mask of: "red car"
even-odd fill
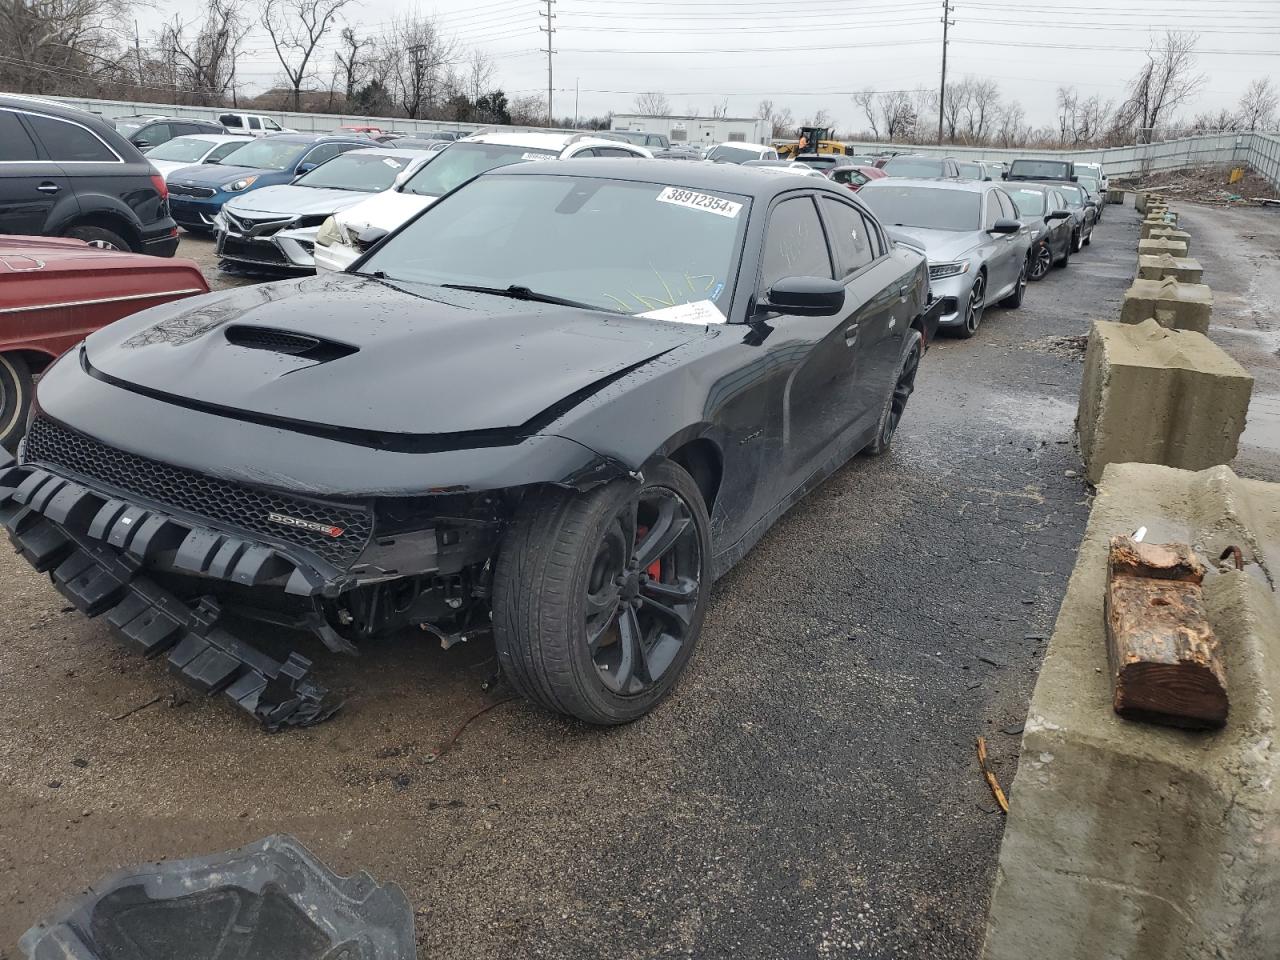
[[[827,175],[833,182],[845,185],[852,191],[856,192],[863,185],[871,180],[883,178],[887,176],[884,171],[874,166],[861,165],[835,166]]]
[[[208,285],[195,262],[185,259],[169,259],[93,248],[81,240],[0,235],[0,445],[13,448],[23,433],[32,395],[32,378],[93,331],[140,309],[208,291]]]
[[[372,138],[384,133],[381,127],[368,125],[346,125],[334,129],[331,133],[338,134],[364,134]]]

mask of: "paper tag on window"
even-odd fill
[[[392,158],[383,158],[383,163],[395,169],[400,169],[401,167],[400,162]]]
[[[696,325],[725,324],[726,318],[710,299],[695,302],[678,305],[638,314],[642,317],[671,322],[687,323]]]
[[[742,208],[742,204],[712,195],[675,187],[667,187],[655,198],[660,202],[673,204],[730,218],[736,218]]]
[[[535,161],[548,159],[548,155],[535,153],[523,153],[520,159],[527,161]]]

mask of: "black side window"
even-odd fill
[[[620,148],[598,147],[593,150],[597,157],[610,157],[633,158],[637,155]]]
[[[1005,218],[1014,220],[1019,219],[1018,214],[1010,197],[1002,191],[998,190],[993,192],[999,203],[1001,210],[1001,215]]]
[[[38,159],[34,143],[22,125],[16,113],[0,110],[0,161],[15,162],[34,161]]]
[[[253,130],[258,130],[262,128],[258,118],[251,115],[248,119],[249,128]]]
[[[762,294],[784,277],[800,276],[834,278],[825,236],[812,199],[808,197],[799,197],[779,203],[772,211],[765,240],[760,290]]]
[[[339,144],[324,144],[310,151],[300,163],[309,163],[318,165],[336,156],[341,152]]]
[[[145,127],[139,132],[138,137],[146,142],[151,146],[156,146],[167,142],[175,136],[169,123],[156,123]]]
[[[222,125],[227,128],[243,128],[243,123],[242,119],[239,115],[231,114],[227,114],[220,117]]]
[[[49,157],[56,162],[112,162],[119,158],[97,137],[86,129],[76,124],[36,114],[27,114],[27,119],[43,144]]]
[[[863,214],[867,240],[873,259],[877,258],[886,252],[879,230],[871,218]]]
[[[851,206],[829,197],[823,197],[821,201],[823,214],[827,224],[840,278],[848,277],[873,261],[875,254],[869,241],[868,228],[860,212]]]

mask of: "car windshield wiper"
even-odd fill
[[[528,287],[514,284],[506,287],[496,287],[481,285],[444,283],[439,286],[450,289],[490,294],[520,300],[552,304],[596,311],[621,313],[621,311],[579,301],[559,297],[535,291]]]

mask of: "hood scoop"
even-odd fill
[[[335,360],[358,352],[359,347],[312,335],[265,327],[236,324],[225,327],[225,337],[230,344],[246,348],[267,351],[319,362]]]

